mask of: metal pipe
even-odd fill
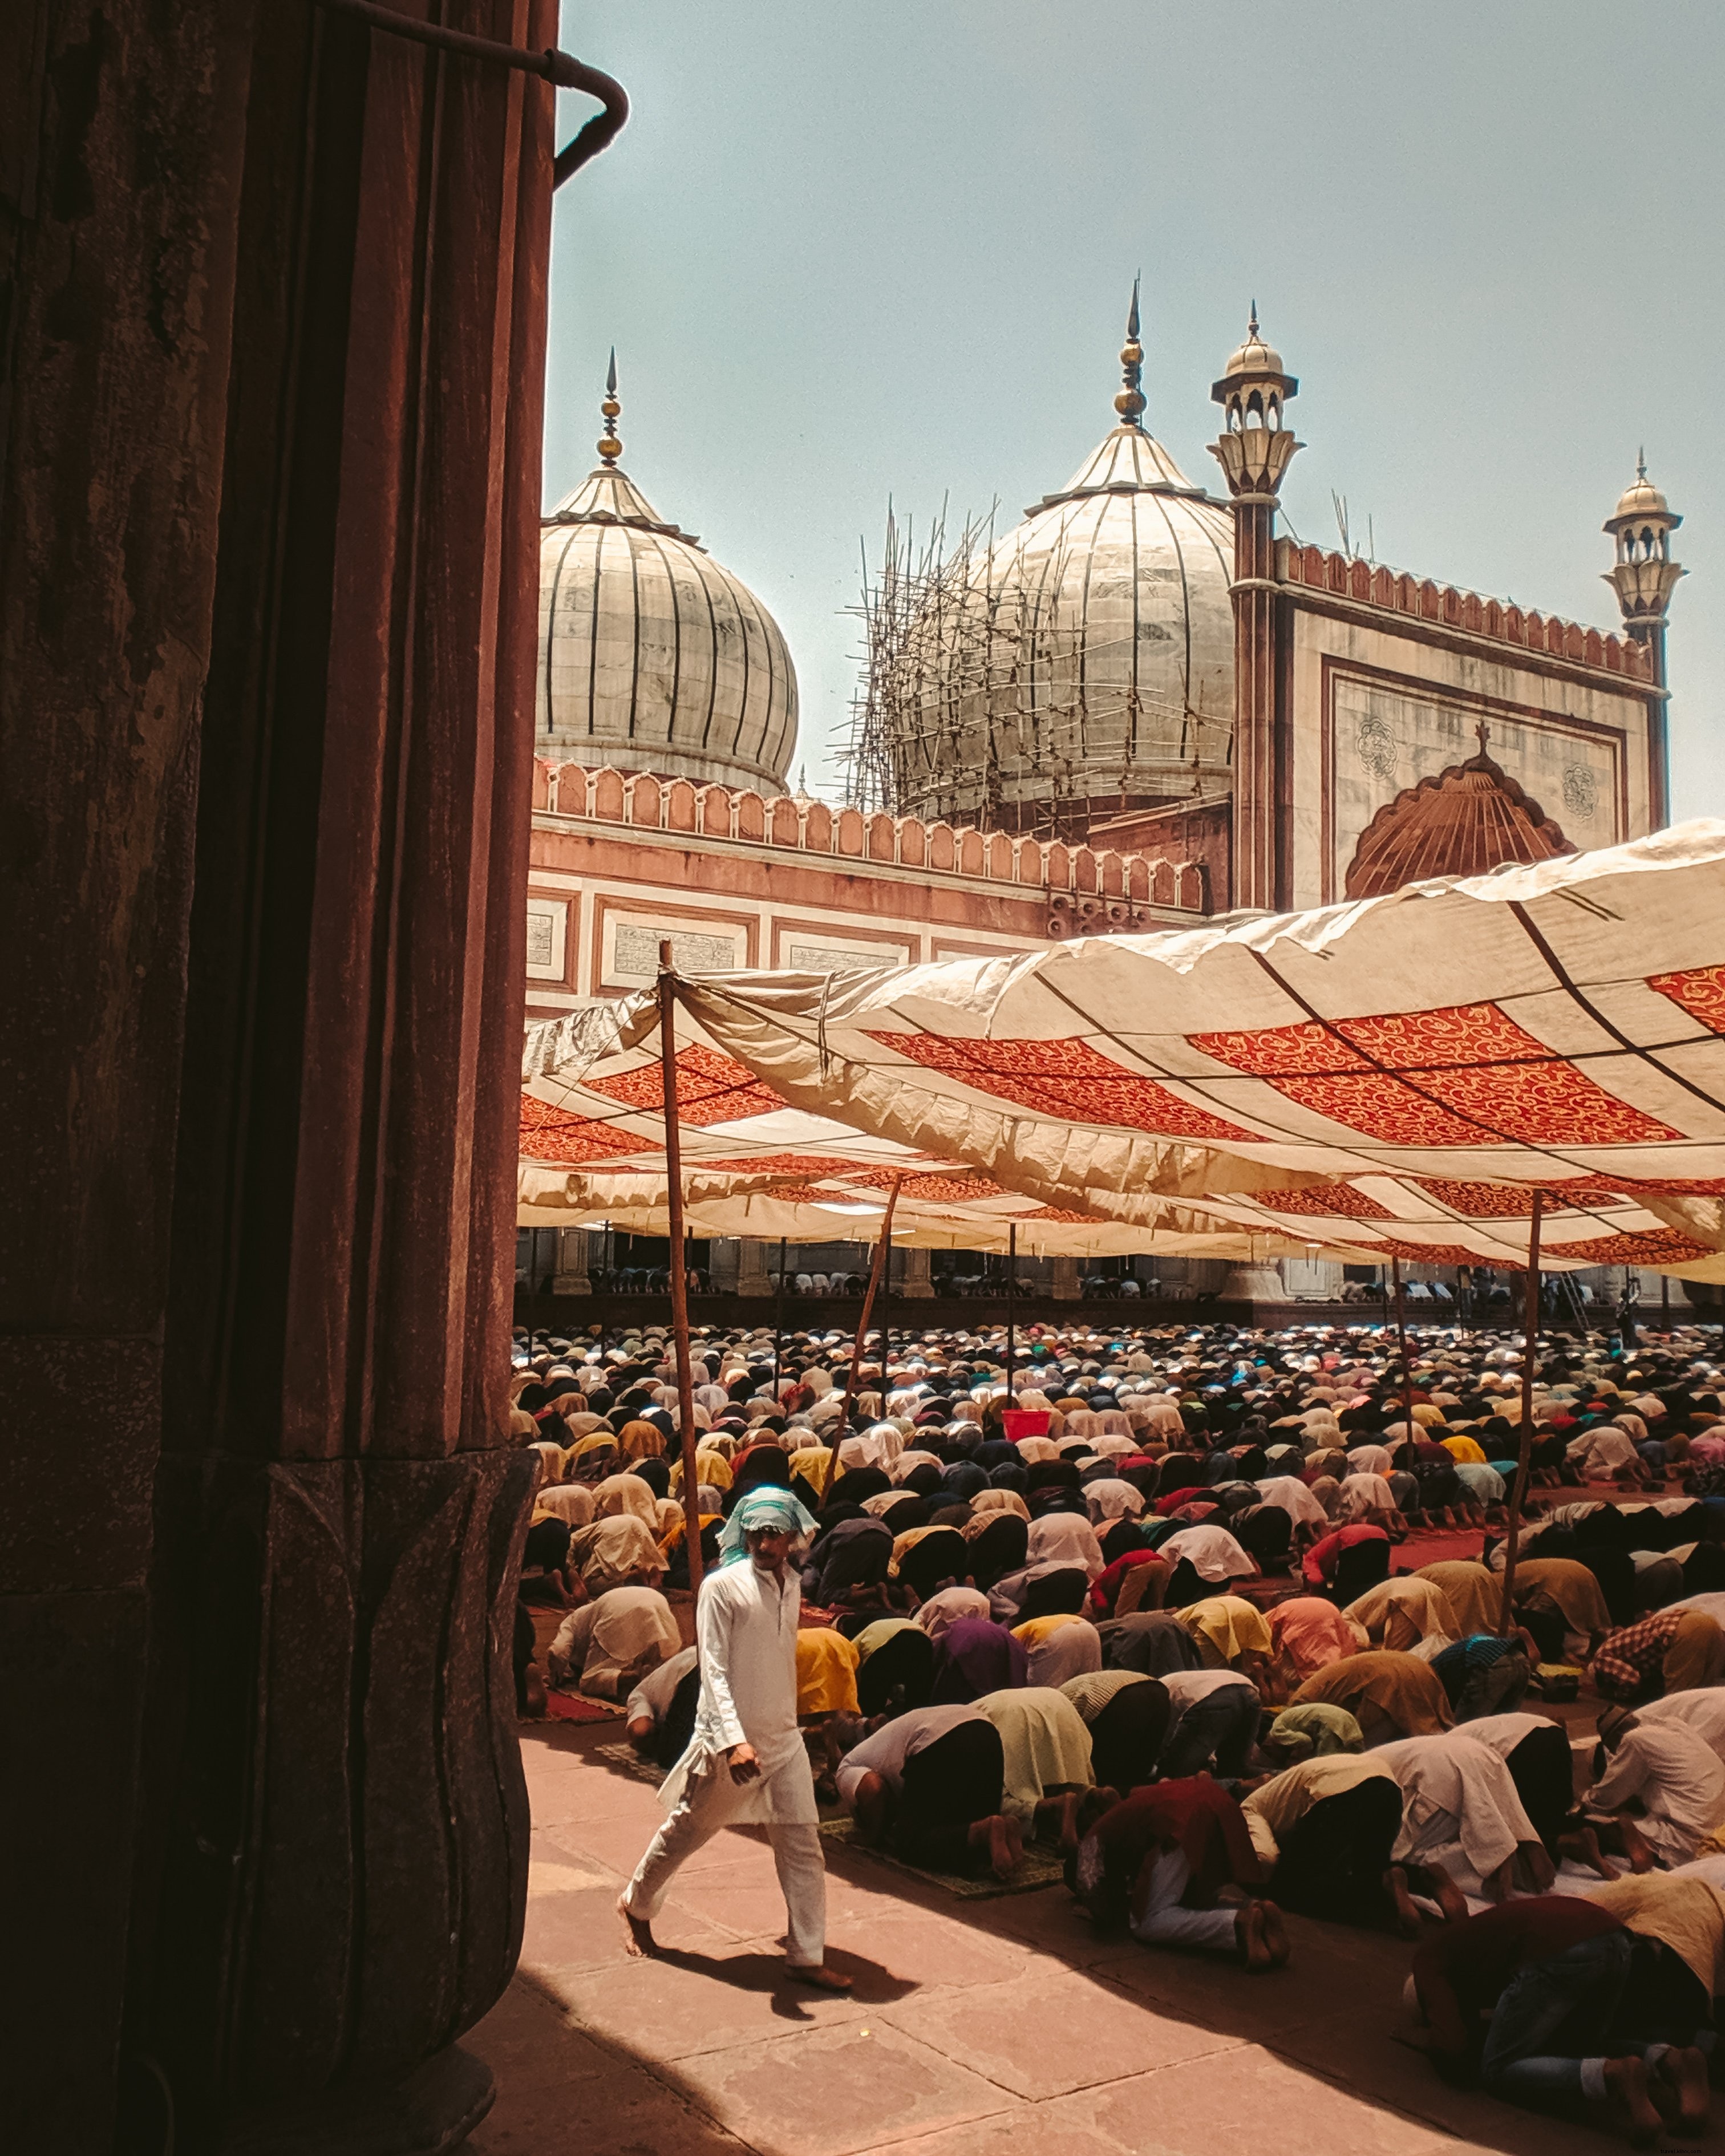
[[[372,0],[320,0],[331,13],[347,16],[372,28],[436,50],[534,75],[562,89],[575,90],[596,98],[603,110],[589,118],[554,161],[552,185],[555,191],[614,139],[629,116],[629,100],[622,85],[605,73],[554,47],[538,51],[513,46],[409,16]]]
[[[1015,1339],[1016,1223],[1009,1223],[1009,1235],[1005,1374],[1008,1409],[1012,1405]]]
[[[787,1259],[787,1238],[782,1235],[780,1244],[778,1289],[775,1305],[774,1347],[774,1397],[775,1412],[779,1411],[781,1405],[779,1389],[782,1383],[782,1353]]]
[[[1539,1260],[1543,1193],[1536,1189],[1532,1197],[1524,1316],[1524,1351],[1521,1399],[1522,1415],[1517,1470],[1510,1501],[1505,1570],[1498,1631],[1506,1635],[1513,1630],[1512,1596],[1517,1560],[1521,1514],[1531,1465],[1532,1394],[1540,1314],[1540,1284]]]
[[[675,1047],[676,978],[671,965],[672,943],[667,939],[660,941],[658,992],[667,1179],[668,1231],[673,1328],[679,1407],[679,1428],[683,1476],[683,1500],[691,1592],[698,1594],[702,1572],[691,1358],[690,1342]]]

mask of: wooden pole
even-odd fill
[[[1400,1270],[1399,1255],[1392,1253],[1392,1269],[1399,1353],[1403,1366],[1404,1409],[1409,1441],[1413,1441],[1418,1434],[1413,1414],[1413,1382],[1406,1337],[1404,1289]]]
[[[865,1336],[886,1253],[890,1250],[891,1227],[901,1176],[895,1174],[870,1269],[848,1373],[841,1410],[829,1446],[829,1455],[834,1456],[849,1424]],[[828,1484],[832,1481],[829,1464]]]
[[[672,946],[667,938],[660,942],[658,991],[667,1176],[668,1243],[671,1259],[670,1284],[683,1480],[683,1499],[691,1593],[698,1594],[703,1572],[696,1458],[696,1446],[689,1325],[675,1047],[676,979],[672,966]]]
[[[1524,1351],[1521,1401],[1522,1414],[1517,1469],[1509,1507],[1506,1559],[1499,1631],[1507,1636],[1514,1630],[1512,1600],[1522,1511],[1530,1469],[1532,1438],[1532,1406],[1540,1310],[1540,1278],[1539,1264],[1543,1193],[1536,1189],[1532,1197],[1524,1316]]]
[[[784,1306],[788,1239],[782,1235],[779,1253],[778,1280],[775,1306],[774,1347],[774,1401],[776,1412],[782,1409],[779,1389],[782,1381],[782,1355],[783,1309]]]
[[[1013,1381],[1015,1350],[1015,1306],[1016,1223],[1009,1223],[1009,1232],[1005,1377],[1008,1409],[1013,1404]]]

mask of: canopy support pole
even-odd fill
[[[865,1337],[886,1255],[890,1250],[891,1226],[901,1175],[895,1174],[873,1257],[847,1377],[841,1411],[829,1446],[829,1486],[838,1447],[848,1430]]]
[[[670,1259],[670,1287],[683,1481],[683,1501],[691,1593],[698,1595],[702,1573],[699,1499],[696,1462],[696,1445],[687,1294],[687,1274],[675,1051],[676,978],[672,965],[672,945],[668,938],[660,942],[658,992],[667,1174],[668,1238]]]
[[[1015,1343],[1016,1223],[1009,1223],[1005,1375],[1008,1408],[1012,1405]]]
[[[1512,1601],[1522,1506],[1531,1466],[1532,1394],[1540,1314],[1540,1250],[1543,1192],[1536,1189],[1532,1196],[1524,1312],[1524,1343],[1518,1456],[1509,1507],[1505,1571],[1498,1632],[1507,1636],[1514,1630]]]
[[[788,1238],[782,1235],[780,1241],[778,1287],[775,1306],[774,1342],[774,1398],[775,1413],[781,1410],[782,1359]]]
[[[1399,1354],[1402,1365],[1404,1419],[1407,1426],[1408,1440],[1412,1443],[1417,1434],[1413,1413],[1413,1378],[1407,1347],[1404,1290],[1398,1254],[1392,1252],[1392,1270]]]

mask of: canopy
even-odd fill
[[[1410,886],[1381,897],[1296,915],[1232,915],[1198,931],[1088,939],[1027,955],[818,975],[760,973],[707,976],[680,983],[678,1071],[691,1218],[742,1198],[798,1209],[879,1196],[899,1172],[909,1240],[921,1232],[925,1198],[975,1247],[983,1219],[1045,1227],[1136,1236],[1130,1248],[1254,1257],[1312,1252],[1365,1262],[1525,1264],[1533,1190],[1547,1194],[1541,1264],[1559,1269],[1623,1264],[1704,1281],[1725,1279],[1725,824],[1706,820],[1599,853]],[[606,1177],[619,1171],[664,1197],[656,1003],[642,997],[531,1028],[523,1072],[569,1203],[603,1214]],[[711,1233],[837,1234],[824,1227],[714,1227]],[[546,1202],[524,1167],[523,1203]]]

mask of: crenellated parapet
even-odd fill
[[[1199,863],[1081,846],[830,804],[806,796],[766,796],[753,790],[542,759],[535,762],[534,814],[688,838],[917,872],[923,878],[951,876],[1042,893],[1049,899],[1049,933],[1055,937],[1132,927],[1137,906],[1203,915],[1208,909],[1204,870]]]
[[[1599,670],[1652,685],[1654,675],[1644,647],[1633,639],[1395,571],[1356,557],[1282,538],[1276,546],[1276,578],[1284,585],[1297,585]]]

